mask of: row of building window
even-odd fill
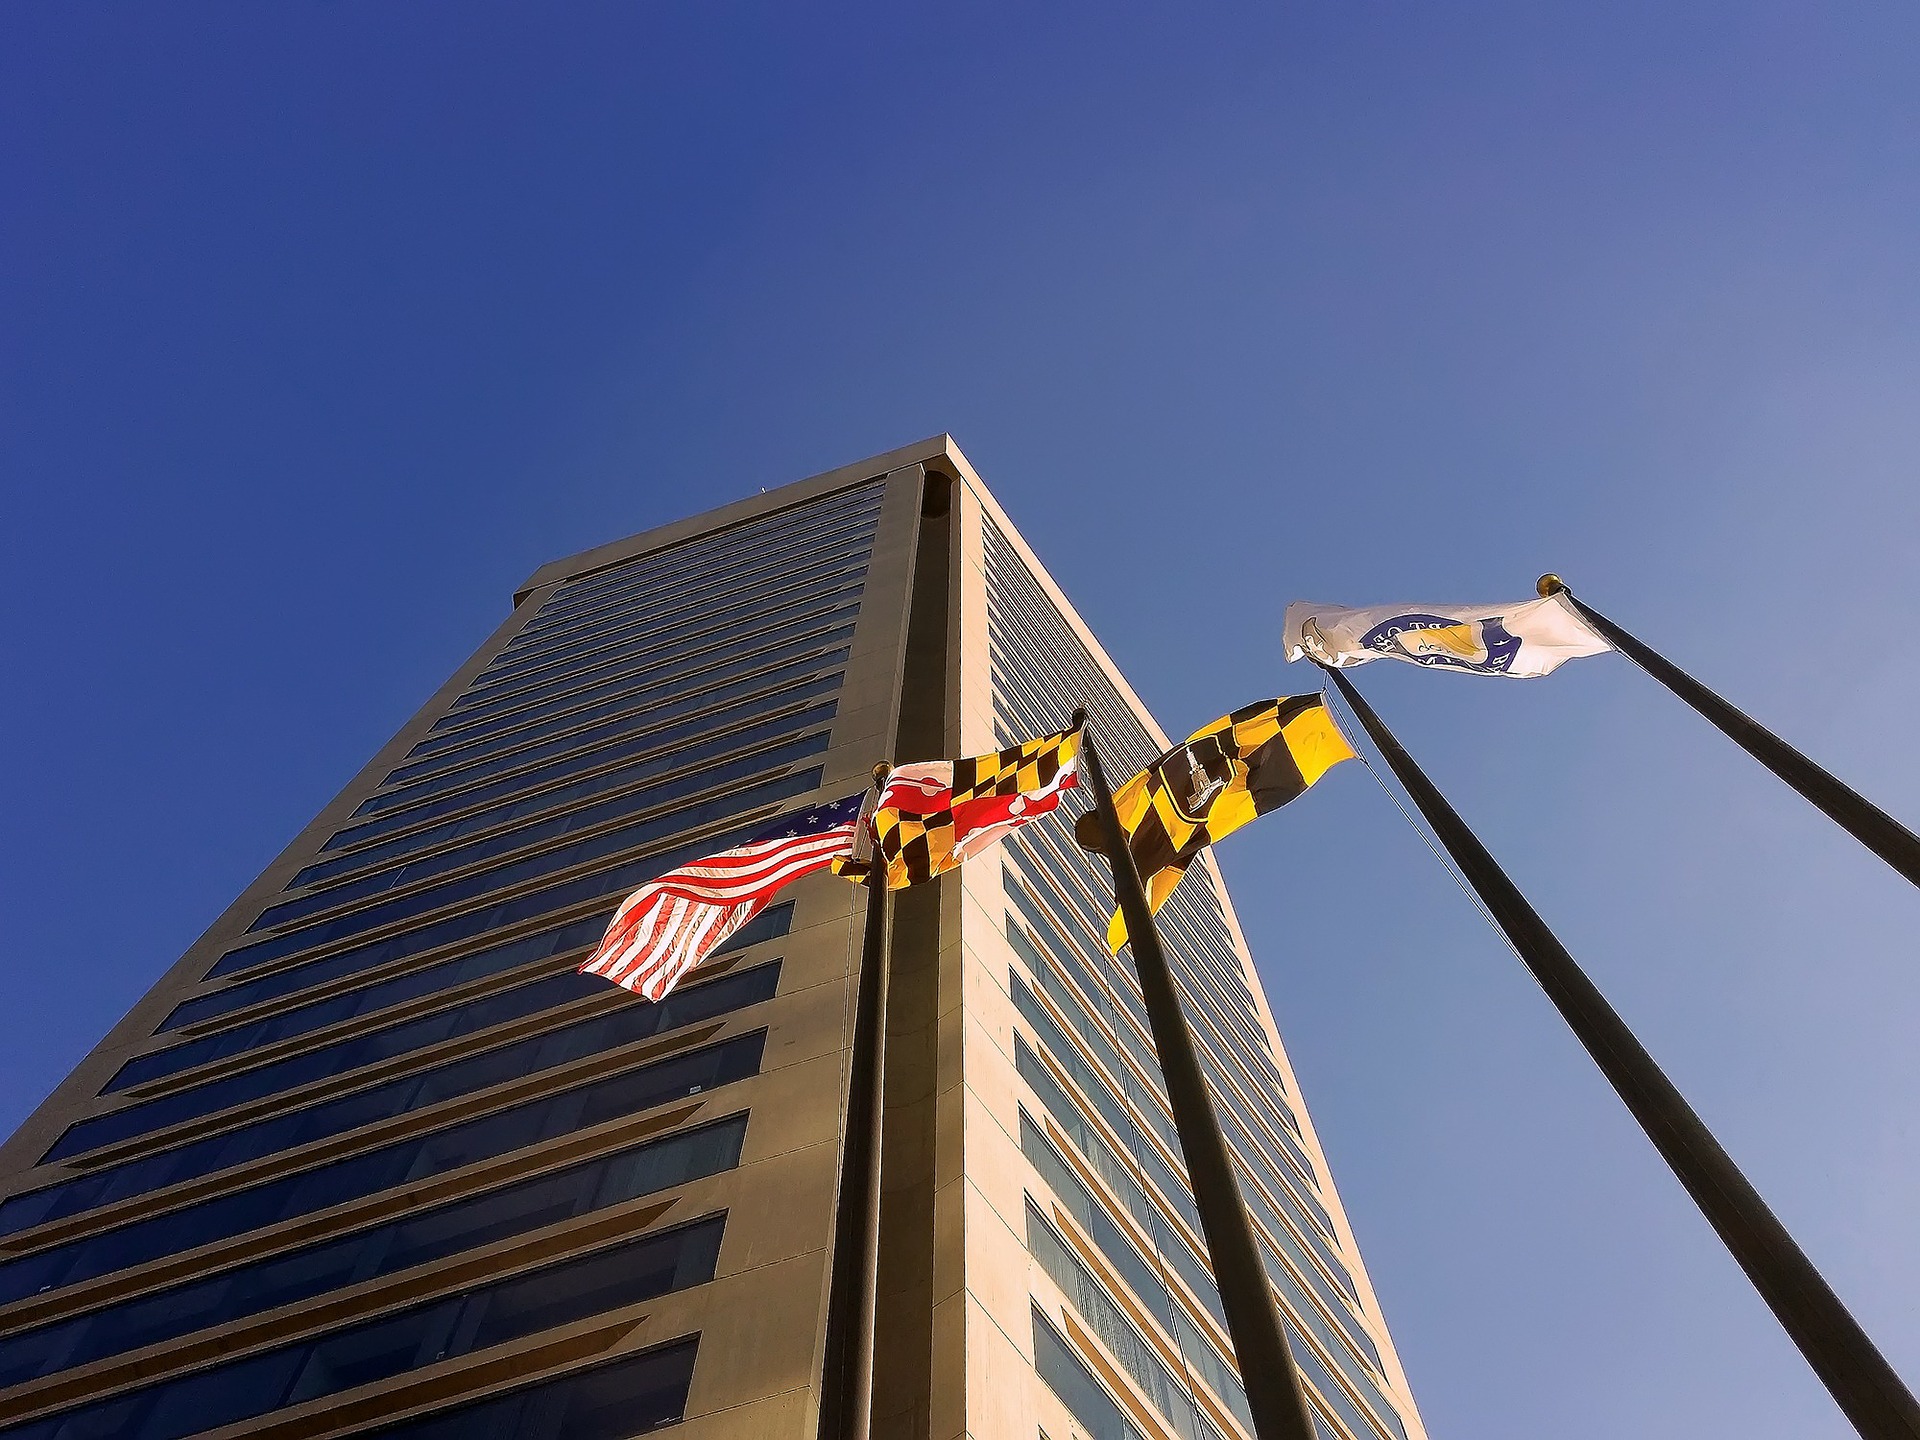
[[[327,886],[267,908],[249,928],[249,934],[282,926],[508,854],[516,853],[751,778],[779,773],[827,749],[829,734],[825,729],[703,765],[653,766],[655,779],[608,795],[574,794],[572,806],[537,808],[532,816],[511,814],[512,806],[498,806],[485,815],[439,828],[463,833],[441,833],[421,846],[370,860],[368,866],[335,878]]]
[[[1251,1037],[1259,1034],[1245,1019],[1254,1013],[1252,999],[1242,980],[1237,986],[1239,999],[1216,996],[1180,930],[1163,920],[1162,931],[1169,960],[1191,1005],[1203,1012],[1208,1023],[1202,1029],[1215,1047],[1233,1055],[1238,1066],[1267,1077],[1277,1095],[1285,1092],[1262,1035],[1256,1044]],[[1075,896],[1090,946],[1104,954],[1105,915],[1096,920],[1086,912],[1090,906],[1083,896],[1100,892],[1089,861],[1073,847],[1060,846],[1071,858],[1057,860],[1048,866],[1065,893]],[[1161,913],[1170,920],[1186,904],[1181,889],[1211,886],[1202,867],[1195,866]],[[1018,693],[1027,683],[1009,681],[1005,687],[996,686],[996,697],[1013,710],[1023,709]],[[1037,838],[1034,849],[1041,854],[1052,848],[1046,838]],[[1278,1102],[1280,1111],[1290,1121],[1283,1102]],[[1121,989],[1133,988],[1130,982],[1123,982]]]
[[[876,486],[863,490],[849,490],[724,531],[653,552],[559,586],[542,603],[529,625],[544,628],[566,622],[624,590],[647,590],[678,575],[704,572],[722,559],[742,552],[740,547],[787,541],[819,529],[877,515],[883,490]]]
[[[577,714],[575,703],[585,694],[602,694],[601,683],[612,686],[623,711],[630,713],[716,689],[721,682],[830,650],[847,637],[828,633],[850,627],[860,594],[852,592],[831,597],[834,602],[810,614],[717,647],[686,665],[664,668],[635,665],[566,691],[541,706],[501,719],[514,722],[487,729],[392,771],[382,783],[388,790],[474,766],[475,762],[525,750],[533,741],[576,731],[609,711],[592,716]]]
[[[1364,1421],[1363,1431],[1400,1434],[1399,1419],[1361,1355],[1378,1363],[1377,1349],[1328,1280],[1352,1292],[1344,1265],[1321,1232],[1332,1233],[1332,1220],[1315,1195],[1316,1172],[1293,1137],[1299,1125],[1278,1097],[1285,1090],[1209,878],[1203,875],[1163,911],[1163,929],[1229,1141],[1242,1169],[1243,1189],[1294,1264],[1284,1263],[1267,1239],[1265,1258],[1277,1287],[1356,1389],[1378,1402],[1380,1418]],[[1036,929],[1025,932],[1009,918],[1009,937],[1036,980],[1088,1048],[1131,1096],[1133,1111],[1167,1142],[1158,1086],[1142,1086],[1114,1043],[1145,1069],[1151,1052],[1136,986],[1105,953],[1103,894],[1086,860],[1048,835],[1024,835],[1009,843],[1011,865],[1007,900]],[[1065,692],[1089,708],[1108,763],[1121,774],[1153,757],[1156,746],[999,536],[990,529],[988,544],[989,650],[997,709],[1022,733],[1052,728],[1042,710]],[[1190,1223],[1198,1222],[1184,1188],[1165,1166],[1100,1069],[1074,1051],[1073,1043],[1015,974],[1014,1002],[1048,1050],[1134,1152],[1136,1163]],[[1280,1126],[1256,1116],[1243,1091],[1274,1107]],[[1300,1214],[1292,1224],[1281,1221],[1262,1186]],[[1021,1070],[1043,1071],[1021,1042],[1015,1049]],[[1353,1404],[1346,1390],[1328,1378],[1329,1403]],[[1292,1273],[1296,1266],[1318,1293],[1317,1305]],[[1098,1133],[1083,1119],[1081,1131],[1091,1139]],[[1060,1095],[1050,1072],[1043,1079]]]
[[[651,599],[603,623],[519,650],[517,638],[472,683],[459,709],[442,718],[465,720],[469,711],[494,705],[497,699],[525,688],[529,680],[561,668],[583,669],[583,663],[615,653],[645,653],[666,657],[703,647],[716,633],[752,628],[775,601],[790,608],[798,598],[850,584],[865,574],[869,550],[864,536],[856,544],[827,547],[768,567],[711,575],[670,605]]]
[[[1260,1171],[1283,1201],[1302,1215],[1312,1214],[1314,1223],[1297,1220],[1294,1225],[1305,1235],[1326,1269],[1351,1296],[1354,1292],[1346,1270],[1320,1232],[1332,1233],[1330,1218],[1309,1191],[1288,1184],[1274,1167],[1273,1135],[1286,1139],[1285,1133],[1265,1126],[1253,1131],[1254,1121],[1223,1070],[1206,1024],[1193,1026],[1201,1045],[1202,1062],[1215,1092],[1227,1109],[1221,1120],[1231,1139],[1236,1139],[1245,1164]],[[1136,994],[1120,980],[1120,972],[1102,947],[1088,946],[1101,956],[1108,983],[1102,998],[1122,997],[1131,1003],[1127,1006],[1144,1027],[1145,1021]],[[1038,885],[1023,887],[1010,883],[1009,890],[1018,908],[1021,892],[1050,898],[1058,893],[1057,887]],[[1069,967],[1083,987],[1102,988],[1083,964]],[[1109,1027],[1122,1036],[1130,1034],[1125,1018],[1111,1009],[1106,1016]],[[1293,1147],[1287,1155],[1293,1171],[1305,1180],[1305,1156]],[[1043,852],[1036,846],[1016,851],[1023,860]],[[1282,1102],[1268,1098],[1283,1119],[1291,1119]],[[1057,954],[1076,956],[1073,945],[1060,944]],[[1058,930],[1042,932],[1058,940]],[[1283,1241],[1298,1250],[1289,1234]],[[1037,919],[1030,909],[1024,912],[1029,920]]]
[[[639,576],[621,590],[607,594],[591,604],[556,612],[552,598],[512,637],[492,664],[506,668],[521,660],[588,635],[605,634],[639,620],[684,609],[687,596],[710,592],[723,583],[733,589],[736,578],[753,578],[762,585],[833,556],[863,556],[870,551],[876,517],[872,512],[819,524],[772,541],[714,556],[686,573],[651,581]]]
[[[1240,1379],[1224,1353],[1201,1330],[1158,1270],[1075,1173],[1023,1110],[1021,1114],[1021,1143],[1028,1160],[1103,1258],[1174,1342],[1187,1371],[1197,1372],[1222,1403],[1252,1432],[1253,1423]]]
[[[123,1162],[0,1202],[0,1234],[6,1234],[319,1140],[753,1005],[773,997],[780,967],[776,961],[680,990],[658,1004],[623,1003],[549,1033],[470,1053],[420,1072],[384,1080],[370,1088],[286,1110],[215,1136],[199,1133],[186,1144]],[[404,1057],[461,1036],[475,1034],[585,999],[622,1000],[594,977],[567,971],[103,1116],[69,1127],[42,1161],[57,1159]]]
[[[542,767],[542,773],[499,797],[469,805],[446,818],[414,826],[344,853],[338,851],[295,874],[288,887],[319,885],[360,870],[600,795],[692,767],[708,766],[760,750],[784,737],[827,725],[836,713],[837,702],[830,700],[797,708],[668,747],[632,742],[569,756],[565,761]]]
[[[725,565],[704,571],[693,580],[668,591],[639,593],[619,604],[599,608],[588,621],[557,628],[528,626],[513,637],[477,680],[514,673],[542,663],[555,654],[575,651],[585,642],[601,643],[667,627],[682,629],[684,613],[704,602],[707,617],[715,617],[744,603],[733,597],[764,593],[810,571],[865,562],[871,551],[872,526],[871,521],[859,527],[831,532],[762,561]]]
[[[1149,1098],[1137,1083],[1127,1085],[1128,1107],[1109,1101],[1115,1087],[1078,1055],[1070,1055],[1070,1044],[1016,973],[1009,980],[1015,1005],[1057,1057],[1066,1057],[1078,1080],[1111,1125],[1130,1141],[1139,1135],[1131,1123],[1135,1117],[1147,1121],[1169,1154],[1180,1155],[1179,1139],[1157,1096]],[[1078,1035],[1109,1073],[1124,1073],[1118,1053],[1093,1025],[1077,992],[1066,986],[1046,955],[1038,952],[1009,919],[1008,935],[1016,950]],[[1306,1323],[1319,1324],[1333,1354],[1354,1349],[1356,1342],[1342,1331],[1338,1341],[1284,1263],[1275,1255],[1268,1258],[1276,1282],[1303,1310]],[[1243,1189],[1305,1274],[1325,1288],[1320,1268],[1307,1258],[1291,1228],[1280,1222],[1270,1203],[1242,1177]],[[1352,1326],[1352,1316],[1327,1287],[1321,1294],[1343,1326]],[[1378,1357],[1370,1340],[1355,1326],[1355,1333],[1364,1339],[1364,1350],[1377,1367]],[[1170,1177],[1164,1161],[1155,1155],[1154,1161]],[[1304,1232],[1317,1241],[1311,1230]]]
[[[448,735],[430,751],[422,751],[426,741],[414,746],[414,755],[437,755],[504,733],[519,735],[509,746],[557,732],[520,733],[542,720],[563,720],[565,728],[577,728],[606,715],[605,706],[593,711],[593,704],[614,699],[628,699],[658,681],[650,667],[639,663],[608,678],[600,678],[525,708],[493,718],[466,731]],[[774,617],[773,623],[760,626],[751,637],[759,649],[851,624],[860,611],[860,595],[832,594]]]
[[[1016,1037],[1016,1067],[1063,1133],[1153,1238],[1157,1256],[1224,1325],[1218,1294],[1191,1241],[1181,1236],[1147,1199],[1142,1184],[1149,1181],[1160,1194],[1177,1193],[1185,1203],[1175,1206],[1196,1235],[1201,1231],[1199,1217],[1184,1186],[1169,1191],[1170,1172],[1150,1149],[1138,1149],[1132,1165],[1113,1150],[1022,1038]],[[1296,1331],[1300,1324],[1312,1329],[1350,1386],[1369,1399],[1375,1414],[1360,1431],[1405,1438],[1403,1423],[1372,1374],[1354,1353],[1354,1342],[1313,1304],[1267,1242],[1263,1243],[1263,1259],[1271,1278],[1289,1303],[1284,1308],[1296,1332],[1294,1347],[1305,1370],[1317,1374],[1319,1387],[1336,1406],[1354,1407],[1349,1394],[1333,1378],[1319,1354],[1303,1346]],[[1045,1159],[1050,1149],[1023,1112],[1023,1147],[1038,1172],[1073,1213],[1074,1186],[1081,1185],[1058,1161]],[[1145,1144],[1122,1111],[1102,1115],[1130,1145]],[[1193,1322],[1172,1311],[1169,1327],[1183,1351],[1189,1340],[1181,1331]],[[1016,1008],[1033,1023],[1030,994],[1023,1000],[1017,975],[1014,979]],[[1127,1282],[1158,1317],[1160,1313],[1155,1288],[1141,1289]],[[1035,1026],[1043,1044],[1065,1039],[1047,1022]],[[1084,1091],[1084,1080],[1070,1063],[1064,1067]],[[1214,1386],[1231,1408],[1237,1397]],[[1126,1278],[1129,1269],[1116,1263],[1115,1269]],[[1132,1268],[1137,1277],[1144,1266],[1144,1259]],[[1081,1187],[1083,1201],[1091,1204],[1091,1196]],[[1336,1315],[1345,1312],[1333,1301]]]
[[[1177,932],[1167,950],[1190,1001],[1203,1012],[1206,1022],[1195,1026],[1203,1047],[1217,1057],[1230,1054],[1239,1068],[1246,1069],[1253,1094],[1265,1088],[1251,1081],[1254,1068],[1268,1078],[1276,1092],[1284,1089],[1266,1048],[1265,1037],[1247,1022],[1253,1011],[1253,1000],[1242,979],[1236,977],[1233,995],[1214,994],[1214,983],[1191,959]],[[1064,892],[1079,900],[1079,890],[1087,881],[1085,857],[1075,854],[1071,861],[1052,860],[1048,867]],[[1265,1141],[1260,1124],[1254,1125],[1255,1144],[1286,1146],[1286,1160],[1310,1189],[1317,1183],[1311,1164],[1289,1136]],[[996,692],[1017,707],[1026,683],[1009,675],[996,675]],[[1105,957],[1105,948],[1098,937],[1104,935],[1104,923],[1096,927],[1083,908],[1080,917],[1090,949]],[[1114,712],[1119,714],[1118,698],[1099,676],[1083,683],[1083,691],[1108,694]],[[1273,1102],[1276,1113],[1296,1132],[1299,1126],[1277,1095]],[[1043,856],[1050,847],[1045,836],[1036,839],[1033,850]],[[1115,987],[1120,994],[1129,994],[1132,985],[1124,979]],[[1076,870],[1076,881],[1069,881],[1063,871]],[[1260,1044],[1249,1041],[1259,1033]],[[1180,908],[1170,903],[1168,913]]]
[[[717,1215],[481,1285],[464,1292],[152,1384],[36,1422],[0,1429],[3,1440],[172,1440],[339,1394],[711,1281],[717,1263],[725,1215]]]
[[[464,692],[462,714],[517,708],[565,689],[576,688],[583,680],[711,657],[731,640],[745,642],[764,626],[747,623],[744,613],[720,625],[708,601],[721,598],[702,596],[680,617],[627,638],[606,642],[581,642],[577,654],[563,654],[532,670],[505,677],[498,685]],[[826,595],[844,591],[863,583],[866,572],[865,560],[853,563],[838,558],[769,591],[762,585],[746,591],[741,609],[764,619]]]
[[[1130,772],[1144,766],[1156,754],[1157,744],[1122,702],[1111,683],[1043,595],[1032,576],[996,528],[989,526],[986,547],[989,611],[989,639],[996,684],[1006,683],[1029,698],[1055,694],[1064,672],[1072,677],[1068,688],[1077,686],[1099,723],[1103,740]],[[1256,1009],[1211,879],[1197,866],[1172,896],[1162,914],[1234,998],[1226,1008],[1227,1023],[1249,1043],[1251,1063],[1284,1093],[1285,1086],[1270,1056],[1266,1032],[1250,1022]]]
[[[746,523],[670,545],[560,583],[541,603],[532,622],[546,626],[599,604],[621,589],[650,588],[679,575],[704,571],[719,558],[740,552],[741,547],[778,542],[826,525],[845,523],[850,517],[876,514],[885,492],[878,484],[846,490],[757,518]]]
[[[658,697],[639,707],[622,699],[595,705],[590,712],[538,726],[521,739],[528,743],[489,758],[479,758],[443,774],[382,794],[391,804],[360,806],[357,815],[404,813],[395,823],[406,824],[429,803],[459,808],[475,793],[514,793],[520,786],[536,784],[547,762],[569,758],[622,739],[646,739],[651,743],[670,730],[673,722],[698,720],[723,709],[734,718],[753,713],[753,709],[829,693],[840,687],[853,625],[846,624],[797,646],[795,652],[725,683],[700,687],[667,701]]]
[[[325,857],[299,872],[292,883],[311,884],[362,863],[367,855],[399,853],[386,847],[402,842],[412,843],[425,829],[450,838],[463,832],[439,829],[440,823],[466,823],[476,812],[504,805],[552,805],[593,791],[572,788],[586,780],[606,788],[605,776],[615,771],[628,781],[663,772],[688,754],[701,760],[830,721],[838,709],[836,700],[812,700],[789,689],[704,711],[687,720],[574,751],[507,778],[480,785],[338,831],[322,846]]]
[[[1377,1349],[1327,1284],[1323,1268],[1344,1280],[1347,1272],[1319,1234],[1311,1226],[1284,1224],[1259,1188],[1243,1172],[1242,1189],[1303,1274],[1307,1275],[1338,1322],[1338,1330],[1328,1323],[1268,1241],[1266,1258],[1272,1278],[1299,1311],[1302,1322],[1312,1326],[1355,1383],[1378,1397],[1377,1387],[1361,1360],[1363,1354],[1378,1366]],[[1131,1113],[1117,1101],[1113,1084],[1072,1050],[1070,1043],[1016,975],[1010,978],[1015,1004],[1047,1045],[1075,1073],[1076,1084],[1095,1101],[1107,1122],[1132,1143],[1148,1144],[1131,1123],[1134,1114],[1151,1125],[1170,1154],[1181,1153],[1168,1113],[1136,1083],[1126,1086],[1133,1103]],[[1009,941],[1093,1054],[1124,1081],[1136,1081],[1106,1036],[1094,1025],[1080,992],[1068,986],[1050,959],[1008,918]],[[1231,1114],[1222,1117],[1244,1169],[1258,1154]],[[1161,1172],[1159,1188],[1165,1190],[1180,1184],[1152,1148],[1138,1150],[1143,1163]],[[1322,1263],[1316,1266],[1294,1235],[1296,1229],[1306,1236]],[[1084,967],[1075,973],[1083,986],[1094,983]],[[1397,1423],[1397,1413],[1381,1399],[1382,1412]],[[1280,1177],[1267,1170],[1268,1185],[1277,1185]],[[1110,1014],[1109,1023],[1117,1028],[1125,1022]],[[1305,1198],[1282,1190],[1295,1202]]]
[[[411,1184],[697,1093],[703,1093],[758,1073],[766,1032],[760,1031],[618,1074],[603,1077],[294,1174],[249,1185],[0,1263],[0,1303],[6,1303],[246,1234],[289,1219],[375,1196],[398,1185]]]
[[[632,1440],[683,1420],[697,1355],[697,1336],[633,1356],[601,1364],[418,1419],[354,1432],[353,1440],[501,1440]]]
[[[1246,1113],[1227,1082],[1219,1056],[1233,1051],[1223,1043],[1207,1005],[1190,1017],[1205,1068],[1231,1113],[1223,1119],[1230,1132],[1237,1133],[1255,1162],[1270,1168],[1281,1163],[1273,1134],[1262,1126],[1249,1133],[1243,1121]],[[1124,996],[1124,1006],[1144,1029],[1146,1022],[1135,982],[1121,971],[1100,942],[1087,932],[1083,913],[1072,927],[1081,943],[1080,952],[1097,953],[1107,982],[1104,986],[1081,966],[1080,972],[1106,1003]],[[1284,1157],[1299,1178],[1293,1185],[1274,1181],[1290,1202],[1295,1202],[1331,1235],[1331,1221],[1312,1191],[1312,1175],[1304,1154],[1295,1145]],[[1023,861],[1041,857],[1057,884],[1031,884],[1032,892],[1046,897],[1076,893],[1061,874],[1063,864],[1044,838],[1036,836],[1014,853]],[[1106,1017],[1117,1033],[1128,1036],[1127,1020],[1116,1012]],[[1284,1103],[1275,1096],[1269,1101],[1284,1120],[1293,1121]],[[1184,989],[1191,1003],[1194,989],[1190,979]],[[1076,954],[1076,946],[1062,945],[1062,954]],[[1057,934],[1050,926],[1044,933]]]
[[[561,966],[570,965],[604,933],[604,917],[595,916],[380,978],[361,977],[355,985],[202,1037],[131,1059],[110,1080],[103,1093],[110,1093],[365,1017],[426,997],[458,989],[562,956]],[[217,997],[240,996],[255,1003],[296,994],[330,977],[308,973],[329,965],[324,960],[215,992]],[[713,953],[718,956],[787,934],[793,906],[788,902],[769,908]],[[558,967],[541,964],[542,971]]]
[[[1238,1002],[1216,994],[1180,933],[1163,923],[1162,933],[1168,958],[1196,1020],[1196,1033],[1203,1046],[1217,1054],[1232,1055],[1234,1065],[1251,1075],[1258,1073],[1269,1078],[1276,1111],[1296,1132],[1299,1126],[1281,1097],[1285,1093],[1263,1039],[1257,1046],[1247,1038],[1255,1033],[1243,1017],[1252,1013],[1252,999],[1242,983],[1240,994],[1246,998]],[[1054,844],[1051,837],[1035,837],[1030,853],[1040,856],[1064,895],[1072,896],[1081,922],[1081,935],[1088,947],[1104,956],[1105,916],[1092,919],[1090,895],[1099,894],[1090,863],[1075,847]],[[1200,866],[1190,870],[1183,887],[1208,883]],[[1119,981],[1118,988],[1124,993],[1138,988],[1130,976]],[[1182,894],[1177,888],[1162,917],[1175,910]],[[1256,1094],[1268,1088],[1254,1083]]]
[[[403,1275],[474,1249],[528,1236],[617,1205],[734,1168],[738,1163],[748,1118],[742,1114],[614,1151],[574,1165],[290,1250],[72,1317],[0,1337],[0,1386],[14,1385],[301,1303],[353,1286]]]
[[[619,855],[644,844],[778,803],[817,788],[823,771],[815,767],[778,779],[757,782],[673,812],[522,859],[226,952],[209,971],[210,977],[238,973],[391,924],[603,858]],[[713,837],[654,856],[624,860],[608,869],[421,925],[361,949],[368,965],[471,938],[515,921],[528,920],[577,903],[628,890],[704,850],[721,849],[732,840]]]
[[[412,747],[411,756],[429,758],[456,751],[502,733],[518,734],[536,722],[553,717],[566,717],[598,701],[631,695],[653,682],[653,668],[642,656],[609,672],[575,676],[576,683],[551,687],[545,695],[463,718],[462,727],[430,735]],[[675,672],[701,671],[718,650],[721,658],[750,649],[757,651],[850,621],[857,613],[864,586],[864,582],[814,593],[798,603],[760,607],[749,625],[740,623],[712,638],[702,636],[699,648],[681,657]]]
[[[1182,1440],[1225,1440],[1219,1426],[1199,1407],[1185,1381],[1173,1373],[1152,1343],[1145,1337],[1029,1198],[1026,1209],[1028,1250],[1095,1335]]]
[[[201,1007],[194,1018],[203,1019],[234,1007],[213,1010],[213,1003],[232,996],[250,1005],[366,971],[383,980],[393,975],[400,962],[427,955],[495,931],[540,919],[624,892],[701,853],[737,843],[760,827],[758,823],[622,863],[607,871],[580,876],[551,887],[429,923],[415,929],[265,975],[238,986],[185,1003]],[[507,955],[516,956],[512,964],[554,953],[575,943],[580,925],[606,926],[604,909],[475,953],[488,963]],[[743,800],[748,809],[779,800],[756,793]]]

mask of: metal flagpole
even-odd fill
[[[1609,644],[1627,656],[1913,884],[1920,887],[1920,837],[1838,779],[1600,613],[1579,600],[1556,575],[1541,576],[1537,588],[1543,597],[1560,593]]]
[[[1323,666],[1513,947],[1697,1204],[1852,1424],[1865,1440],[1920,1440],[1920,1408],[1904,1384],[1678,1091],[1465,824],[1340,670]]]
[[[884,1031],[889,973],[890,899],[883,868],[869,874],[858,1000],[851,1050],[849,1094],[831,1270],[818,1431],[819,1440],[867,1440],[871,1427],[882,1154],[881,1137],[884,1091]],[[889,767],[880,763],[872,773],[876,791],[884,783]]]
[[[1288,1349],[1276,1303],[1196,1054],[1193,1038],[1179,1001],[1151,909],[1121,829],[1093,740],[1083,732],[1079,754],[1102,823],[1120,911],[1124,918],[1174,1118],[1258,1440],[1315,1440],[1308,1402]],[[1077,710],[1073,727],[1084,725],[1085,710]]]

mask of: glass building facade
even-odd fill
[[[952,444],[943,437],[542,568],[500,629],[156,986],[0,1152],[0,1440],[277,1436],[812,1435],[816,1416],[862,900],[831,875],[802,881],[658,1006],[574,972],[620,897],[650,876],[741,838],[784,810],[858,790],[874,761],[969,753],[1058,726],[1085,703],[1115,772],[1131,773],[1164,739]],[[1054,819],[895,906],[883,1145],[876,1435],[1239,1439],[1247,1414],[1133,975],[1103,949],[1106,884]],[[1328,1440],[1420,1440],[1422,1432],[1216,870],[1203,863],[1180,885],[1162,923],[1277,1292]]]

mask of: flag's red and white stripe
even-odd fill
[[[752,919],[781,887],[851,853],[857,820],[811,834],[757,841],[710,856],[665,874],[637,889],[618,908],[600,944],[579,970],[600,975],[655,1002],[661,1000],[683,976]]]

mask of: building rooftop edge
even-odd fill
[[[945,458],[970,475],[971,469],[948,433],[943,433],[860,460],[546,563],[537,568],[514,593],[515,607],[541,587],[593,573],[697,534],[709,532],[870,479],[875,479],[907,466]]]

